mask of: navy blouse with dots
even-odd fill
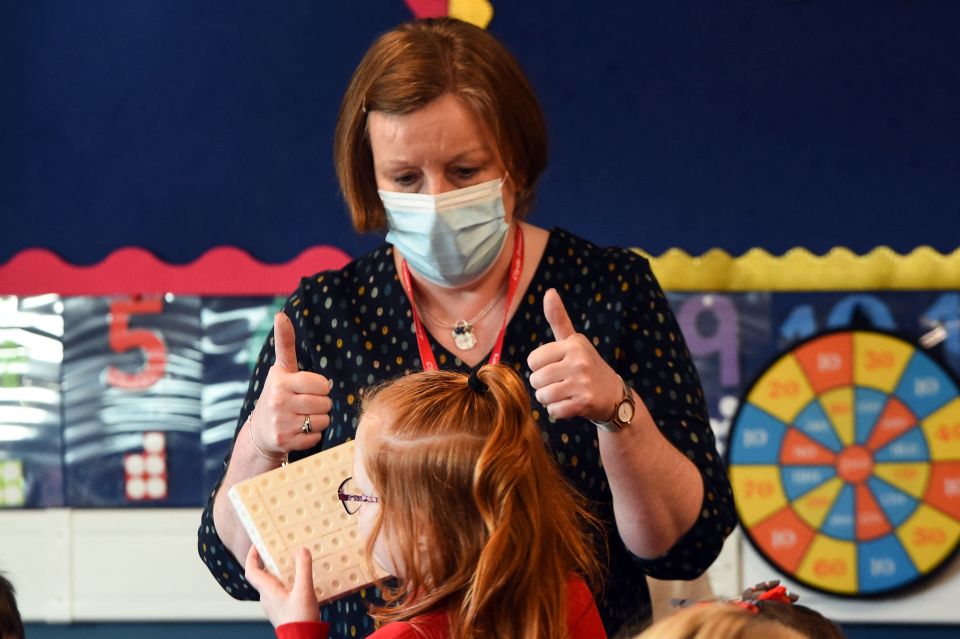
[[[699,378],[670,308],[645,259],[629,250],[598,247],[563,230],[553,229],[539,266],[505,334],[502,362],[513,366],[527,382],[536,420],[565,475],[598,508],[597,514],[608,523],[609,575],[597,603],[608,634],[649,621],[651,610],[645,575],[665,579],[692,579],[710,566],[735,523],[731,490],[711,432]],[[589,337],[601,356],[638,392],[664,436],[698,466],[705,486],[701,515],[692,528],[665,554],[655,559],[638,559],[625,548],[613,525],[612,498],[600,460],[596,427],[584,418],[556,421],[535,401],[525,361],[532,350],[554,338],[542,311],[543,293],[556,287],[577,331]],[[283,308],[295,325],[299,366],[333,379],[331,423],[324,435],[322,448],[338,445],[354,437],[359,393],[367,385],[422,368],[413,327],[411,307],[399,281],[390,246],[386,244],[337,271],[326,271],[304,279]],[[224,589],[237,599],[257,599],[257,592],[244,580],[242,564],[228,552],[214,529],[212,511],[215,489],[203,514],[199,534],[199,554]],[[321,608],[321,617],[331,623],[331,638],[364,637],[373,630],[361,592]],[[238,430],[252,410],[274,359],[272,334],[262,349],[238,420]],[[439,366],[469,372],[470,367],[430,338]],[[292,461],[319,450],[291,452]]]

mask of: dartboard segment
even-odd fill
[[[827,448],[823,446],[797,429],[788,429],[781,445],[779,462],[783,465],[821,465],[834,463],[836,455]]]
[[[960,520],[960,462],[936,462],[932,464],[928,487],[924,499],[928,504],[955,519]]]
[[[913,428],[874,453],[874,457],[878,463],[887,462],[927,462],[931,457],[923,431],[918,428]]]
[[[831,466],[793,466],[781,468],[781,474],[782,482],[789,501],[794,502],[813,490],[819,487],[836,475],[836,470]]]
[[[855,594],[858,590],[858,583],[856,567],[857,546],[854,542],[838,540],[822,534],[817,534],[812,542],[795,574],[802,581],[825,590],[846,594]]]
[[[897,536],[906,549],[918,570],[922,572],[929,572],[943,562],[954,549],[956,545],[956,540],[960,534],[960,522],[936,509],[922,503],[913,515],[901,526],[897,529]]]
[[[922,427],[925,433],[927,441],[931,444],[931,458],[940,461],[960,460],[960,397],[951,401],[922,421]]]
[[[917,499],[892,485],[876,477],[871,477],[868,481],[869,487],[891,524],[896,527],[902,524],[914,511],[919,503]]]
[[[888,398],[886,394],[876,390],[867,388],[858,388],[854,389],[855,397],[854,401],[855,409],[855,442],[860,445],[866,444],[876,427],[879,419],[885,409]]]
[[[925,354],[917,352],[913,356],[901,379],[895,394],[921,419],[925,418],[944,406],[958,395],[957,388],[953,381],[947,376],[946,372]]]
[[[748,403],[742,409],[738,420],[740,425],[730,438],[731,455],[736,457],[740,464],[774,464],[778,461],[781,444],[787,430],[786,425],[768,413]]]
[[[794,423],[795,427],[834,453],[839,453],[844,446],[830,420],[819,401],[812,401],[807,406],[797,417]]]
[[[744,465],[730,468],[730,479],[735,495],[739,496],[735,502],[739,516],[746,526],[752,526],[759,523],[774,513],[786,506],[787,502],[779,476],[779,468],[773,465],[765,466]]]
[[[748,395],[747,402],[765,411],[785,423],[791,423],[796,416],[814,397],[814,392],[807,378],[795,357],[789,355],[782,358],[763,374]]]
[[[866,484],[858,484],[855,488],[856,510],[856,539],[861,542],[873,540],[889,534],[893,529],[881,507],[869,489]]]
[[[895,337],[880,333],[857,331],[853,335],[854,347],[854,377],[856,385],[874,388],[890,394],[900,380],[902,372],[914,353],[913,347],[908,343]]]
[[[819,400],[834,429],[843,445],[847,446],[854,443],[854,397],[853,388],[848,386],[833,389],[820,394]]]
[[[842,540],[853,540],[855,536],[855,510],[854,487],[841,482],[842,488],[831,509],[820,528],[828,536]]]
[[[815,528],[800,519],[790,507],[786,507],[753,528],[752,533],[756,542],[766,556],[775,558],[776,565],[786,572],[794,572],[798,567],[807,549],[815,534]]]
[[[922,499],[927,487],[930,471],[929,465],[922,462],[912,463],[879,463],[874,466],[873,474],[917,499]]]
[[[896,536],[887,535],[882,538],[861,543],[858,548],[858,583],[863,594],[873,594],[894,588],[917,579],[920,575],[913,562]]]
[[[808,587],[843,596],[876,596],[890,594],[927,578],[950,558],[960,543],[960,392],[954,378],[931,357],[897,336],[877,331],[848,330],[815,337],[782,354],[750,387],[731,427],[728,463],[738,514],[749,539],[770,563]]]
[[[824,521],[834,508],[838,495],[844,487],[844,483],[840,479],[833,477],[827,482],[798,498],[792,500],[791,506],[800,518],[815,529],[821,528]]]
[[[797,348],[794,352],[797,360],[805,372],[812,386],[815,393],[819,394],[833,388],[847,386],[853,383],[853,361],[852,338],[849,333],[844,332],[826,336]]]
[[[889,397],[883,412],[878,419],[866,443],[867,448],[871,450],[877,450],[913,427],[918,423],[913,413],[899,400],[895,397]]]

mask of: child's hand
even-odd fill
[[[262,568],[260,558],[255,546],[251,546],[245,565],[245,577],[260,592],[260,602],[270,621],[275,627],[285,623],[311,621],[319,621],[319,610],[312,580],[312,557],[308,549],[300,548],[295,553],[295,577],[293,586],[289,590],[282,582]]]

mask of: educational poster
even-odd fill
[[[960,542],[960,402],[956,377],[960,347],[960,295],[950,292],[907,292],[903,293],[817,293],[776,295],[774,309],[777,345],[773,356],[745,394],[733,425],[728,462],[740,520],[754,549],[772,566],[804,586],[839,597],[887,596],[918,586],[949,565]]]
[[[61,368],[63,357],[63,335],[62,302],[58,295],[21,296],[0,297],[0,508],[28,507],[33,508],[57,507],[64,505],[62,464],[61,393]]]
[[[204,300],[201,317],[203,339],[201,346],[203,358],[202,413],[203,428],[202,437],[204,464],[204,491],[209,494],[222,473],[224,460],[231,447],[241,408],[257,358],[268,334],[272,330],[274,314],[282,308],[284,298],[253,297],[249,298],[209,298]]]
[[[769,562],[804,585],[838,596],[871,596],[889,594],[913,586],[943,566],[960,543],[960,391],[951,374],[931,356],[907,340],[888,332],[862,329],[841,329],[818,334],[790,349],[765,370],[750,389],[734,421],[729,466],[739,516],[749,539]]]
[[[721,455],[725,452],[729,425],[739,405],[741,395],[747,383],[769,356],[772,348],[771,313],[771,295],[767,293],[712,293],[682,294],[668,293],[669,300],[696,366],[703,386],[712,427],[716,436],[718,449]]]
[[[199,298],[169,295],[126,297],[69,297],[64,299],[63,431],[66,504],[73,507],[169,506],[195,506],[201,503],[203,457],[200,413],[202,369]]]

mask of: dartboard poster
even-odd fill
[[[960,392],[955,376],[930,353],[910,339],[896,333],[871,329],[848,328],[822,332],[790,346],[761,371],[746,393],[731,426],[728,464],[740,522],[755,550],[773,567],[802,585],[837,597],[882,597],[920,585],[949,564],[960,542]]]

